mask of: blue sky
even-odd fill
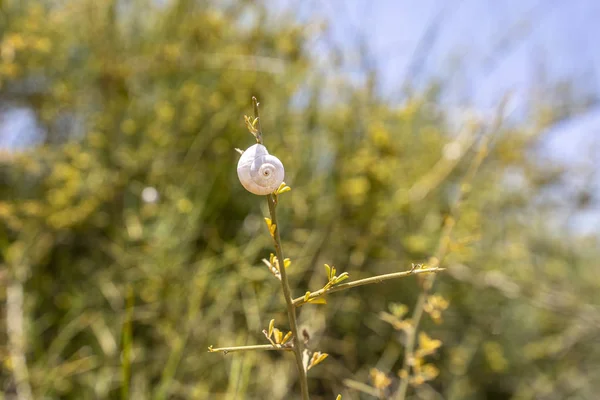
[[[347,71],[360,73],[362,69],[360,63],[351,59],[359,39],[367,44],[369,58],[381,75],[384,94],[393,94],[410,74],[412,61],[422,59],[422,66],[414,77],[417,84],[425,83],[432,77],[450,78],[456,96],[462,99],[466,98],[481,106],[495,105],[502,92],[508,89],[526,90],[540,78],[538,69],[543,68],[549,81],[593,74],[591,85],[599,86],[600,52],[596,51],[597,39],[600,35],[600,2],[596,0],[440,0],[311,0],[307,1],[275,0],[275,13],[292,10],[300,20],[312,20],[321,16],[329,22],[332,41],[345,50],[348,60]],[[425,46],[427,51],[419,53],[419,46],[426,32],[430,33],[430,45]]]
[[[273,13],[288,13],[293,10],[294,17],[307,22],[322,18],[328,21],[329,29],[313,46],[317,55],[327,53],[321,49],[340,48],[345,57],[344,71],[356,80],[364,75],[365,67],[374,68],[380,75],[379,91],[391,101],[402,100],[402,84],[408,82],[421,88],[436,77],[446,82],[444,102],[451,109],[467,106],[489,114],[508,90],[512,92],[514,116],[526,120],[527,108],[533,101],[543,101],[547,95],[540,88],[565,80],[574,80],[580,92],[600,98],[600,0],[422,0],[274,0]],[[569,169],[568,182],[557,194],[566,198],[571,191],[584,185],[592,185],[592,191],[600,195],[600,176],[594,171],[600,171],[600,103],[554,126],[549,130],[543,152],[543,162],[564,164]],[[564,226],[582,233],[600,232],[600,211],[596,208],[573,216],[565,207]],[[357,51],[362,42],[366,50],[366,60],[359,57]]]

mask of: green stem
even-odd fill
[[[225,354],[232,352],[247,351],[259,350],[274,351],[291,351],[294,349],[291,347],[275,347],[270,344],[265,345],[256,345],[240,346],[232,347],[214,348],[210,347],[208,352],[222,352]]]
[[[276,210],[276,201],[273,194],[268,194],[267,199],[271,220],[275,226],[275,230],[273,236],[276,254],[280,267],[281,280],[282,288],[286,304],[290,328],[292,333],[293,347],[299,378],[302,397],[303,400],[309,400],[308,385],[306,372],[303,361],[303,345],[300,339],[297,323],[296,314],[296,309],[289,284],[286,270],[283,264],[284,257],[282,249]]]
[[[129,399],[129,390],[131,375],[131,354],[133,337],[132,336],[132,324],[134,305],[134,300],[135,302],[133,287],[128,284],[126,295],[126,311],[125,320],[122,329],[122,377],[123,383],[121,389],[121,399]]]
[[[379,283],[388,280],[400,278],[418,274],[439,272],[445,270],[444,268],[434,267],[432,268],[423,268],[417,269],[415,268],[410,270],[375,276],[355,281],[339,284],[327,289],[324,288],[311,293],[306,299],[304,295],[293,300],[293,303],[297,308],[313,300],[328,294],[353,288],[365,285]]]
[[[488,144],[492,134],[499,129],[503,107],[503,104],[499,110],[493,125],[493,129],[488,136],[482,138],[479,150],[470,165],[461,183],[459,195],[451,210],[450,215],[446,218],[434,257],[438,266],[440,266],[448,252],[452,232],[460,215],[461,206],[464,200],[470,191],[471,183],[488,152]],[[412,329],[407,332],[407,336],[403,366],[400,372],[402,379],[398,390],[396,393],[395,400],[405,400],[407,394],[410,377],[410,373],[413,362],[417,335],[420,322],[423,316],[425,304],[435,282],[435,275],[428,277],[423,284],[422,290],[417,301],[411,318],[412,324]]]

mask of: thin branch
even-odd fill
[[[345,290],[365,285],[380,283],[388,280],[406,277],[412,275],[427,273],[434,273],[444,271],[444,268],[434,267],[432,268],[414,268],[410,270],[376,276],[346,283],[342,283],[327,289],[321,289],[311,293],[306,299],[304,296],[294,299],[293,303],[295,307],[299,307],[313,300],[328,294]]]
[[[135,303],[135,296],[133,288],[131,284],[127,285],[126,302],[126,310],[125,317],[122,328],[122,354],[121,358],[122,362],[122,377],[121,398],[125,400],[130,398],[131,366],[131,355],[133,344],[132,322]]]
[[[448,144],[456,147],[460,153],[453,157],[444,156],[421,178],[409,189],[409,197],[412,202],[416,203],[422,200],[437,187],[451,174],[462,160],[465,155],[476,142],[476,135],[472,129],[466,128],[459,136],[456,140]]]
[[[382,394],[380,390],[362,382],[349,379],[343,381],[345,386],[349,388],[366,394],[376,398],[381,398]]]
[[[285,260],[282,249],[278,222],[276,212],[276,203],[273,194],[268,194],[267,199],[272,223],[276,226],[273,236],[277,259],[280,260],[280,269],[282,289],[284,294],[290,326],[293,337],[293,349],[296,361],[299,376],[302,398],[304,400],[309,400],[308,385],[306,373],[303,360],[303,347],[299,337],[299,333],[296,318],[296,312],[287,276],[286,268],[283,265],[283,260]]]
[[[488,153],[488,147],[493,133],[497,131],[500,127],[505,106],[508,100],[508,96],[505,96],[498,110],[490,133],[482,138],[479,150],[469,167],[460,185],[460,191],[457,199],[451,208],[449,216],[445,219],[437,249],[433,258],[439,266],[447,254],[450,241],[450,237],[460,215],[460,208],[464,200],[469,193],[471,188],[471,183]],[[398,390],[396,393],[395,400],[405,400],[409,383],[410,370],[413,362],[416,342],[419,325],[423,315],[425,304],[435,281],[435,275],[429,277],[423,284],[422,290],[416,303],[411,319],[412,325],[412,329],[407,331],[407,335],[403,365],[399,375],[403,377]]]
[[[399,375],[403,377],[396,395],[396,400],[404,400],[408,389],[410,368],[413,360],[419,324],[423,316],[425,304],[434,284],[435,275],[423,283],[423,287],[421,293],[418,298],[411,319],[412,325],[412,329],[407,331],[407,336],[403,366]],[[446,256],[450,241],[450,237],[456,223],[458,217],[459,207],[467,192],[471,180],[482,161],[486,153],[486,141],[472,163],[465,178],[460,186],[461,190],[458,199],[452,209],[451,215],[445,219],[437,250],[434,256],[439,265]]]
[[[283,254],[280,235],[279,225],[276,212],[277,201],[273,194],[268,194],[267,199],[271,220],[276,229],[272,234],[276,255],[280,263],[281,284],[286,304],[290,328],[293,336],[292,340],[294,353],[298,372],[302,398],[304,400],[309,400],[309,395],[307,377],[307,372],[303,360],[303,344],[300,339],[296,316],[296,310],[294,305],[286,270],[283,264],[285,259]],[[257,133],[256,137],[258,142],[262,144],[262,130],[259,112],[259,101],[253,96],[254,117],[258,119]]]
[[[293,347],[286,346],[276,347],[270,344],[265,345],[253,345],[245,346],[227,347],[217,348],[209,347],[208,352],[222,352],[225,354],[232,352],[249,351],[263,351],[261,350],[270,351],[293,351]]]
[[[258,119],[258,132],[256,136],[256,138],[259,144],[263,144],[261,122],[259,114],[259,103],[256,97],[254,95],[252,98],[253,105],[254,117]]]
[[[12,366],[12,370],[16,388],[16,399],[21,400],[29,400],[33,398],[31,386],[29,380],[29,374],[25,355],[26,353],[26,342],[24,314],[24,293],[22,281],[17,278],[13,278],[13,280],[8,286],[6,292],[6,299],[8,350],[9,356]]]

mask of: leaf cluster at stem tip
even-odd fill
[[[328,264],[324,264],[325,269],[326,269],[328,281],[324,288],[325,290],[335,285],[340,283],[345,280],[349,278],[349,274],[346,272],[341,273],[339,276],[336,276],[337,269],[333,266],[329,266]]]

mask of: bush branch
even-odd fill
[[[29,374],[25,355],[26,353],[26,340],[24,314],[24,290],[22,280],[15,278],[7,287],[6,292],[6,308],[8,348],[8,354],[12,367],[12,371],[16,388],[16,399],[21,400],[28,400],[33,399],[32,391],[29,379]]]
[[[293,348],[288,346],[283,345],[280,347],[276,347],[270,344],[264,345],[253,345],[245,346],[227,347],[217,348],[209,347],[208,352],[221,352],[225,354],[232,352],[249,351],[263,351],[261,350],[270,351],[293,351]]]
[[[252,98],[253,105],[254,117],[258,119],[258,122],[256,139],[259,144],[263,144],[262,133],[261,123],[259,113],[259,103],[256,97],[254,95]]]
[[[324,288],[317,291],[313,292],[306,299],[304,296],[294,299],[293,303],[295,307],[299,307],[313,300],[328,294],[345,290],[365,285],[380,283],[384,281],[406,277],[412,275],[427,273],[435,273],[445,270],[442,268],[435,267],[433,268],[416,268],[406,271],[399,272],[381,275],[371,277],[346,283],[342,283],[327,289]]]
[[[452,232],[460,215],[461,206],[464,200],[470,191],[471,184],[478,170],[488,153],[488,148],[490,140],[493,135],[500,127],[504,108],[508,99],[506,95],[498,110],[490,132],[481,139],[479,150],[472,161],[460,185],[460,191],[458,197],[450,210],[450,214],[445,220],[435,254],[434,259],[439,266],[447,254]],[[419,325],[423,315],[425,304],[435,281],[435,276],[430,276],[423,284],[422,290],[418,298],[411,318],[412,324],[412,329],[407,330],[407,336],[403,364],[402,368],[399,375],[403,377],[398,390],[395,396],[395,400],[405,400],[410,379],[410,370],[414,357],[416,341]]]
[[[303,400],[308,400],[309,398],[307,378],[302,356],[303,352],[302,344],[299,338],[299,334],[296,317],[296,312],[287,276],[286,268],[283,265],[284,256],[283,254],[276,211],[276,201],[274,195],[268,194],[267,199],[271,220],[275,227],[273,234],[274,243],[277,259],[280,260],[280,271],[282,288],[286,303],[290,327],[293,337],[293,350],[295,357],[298,371],[301,390]]]
[[[283,254],[276,211],[277,199],[272,193],[266,196],[272,224],[276,227],[272,235],[277,258],[280,263],[281,284],[286,304],[290,328],[293,336],[292,338],[293,350],[296,362],[298,372],[302,398],[304,400],[309,400],[309,395],[307,378],[305,366],[303,360],[303,345],[299,338],[295,307],[293,303],[293,299],[287,276],[286,268],[283,264],[285,259]],[[252,97],[254,116],[258,121],[256,139],[261,145],[263,142],[258,100],[254,96]]]

